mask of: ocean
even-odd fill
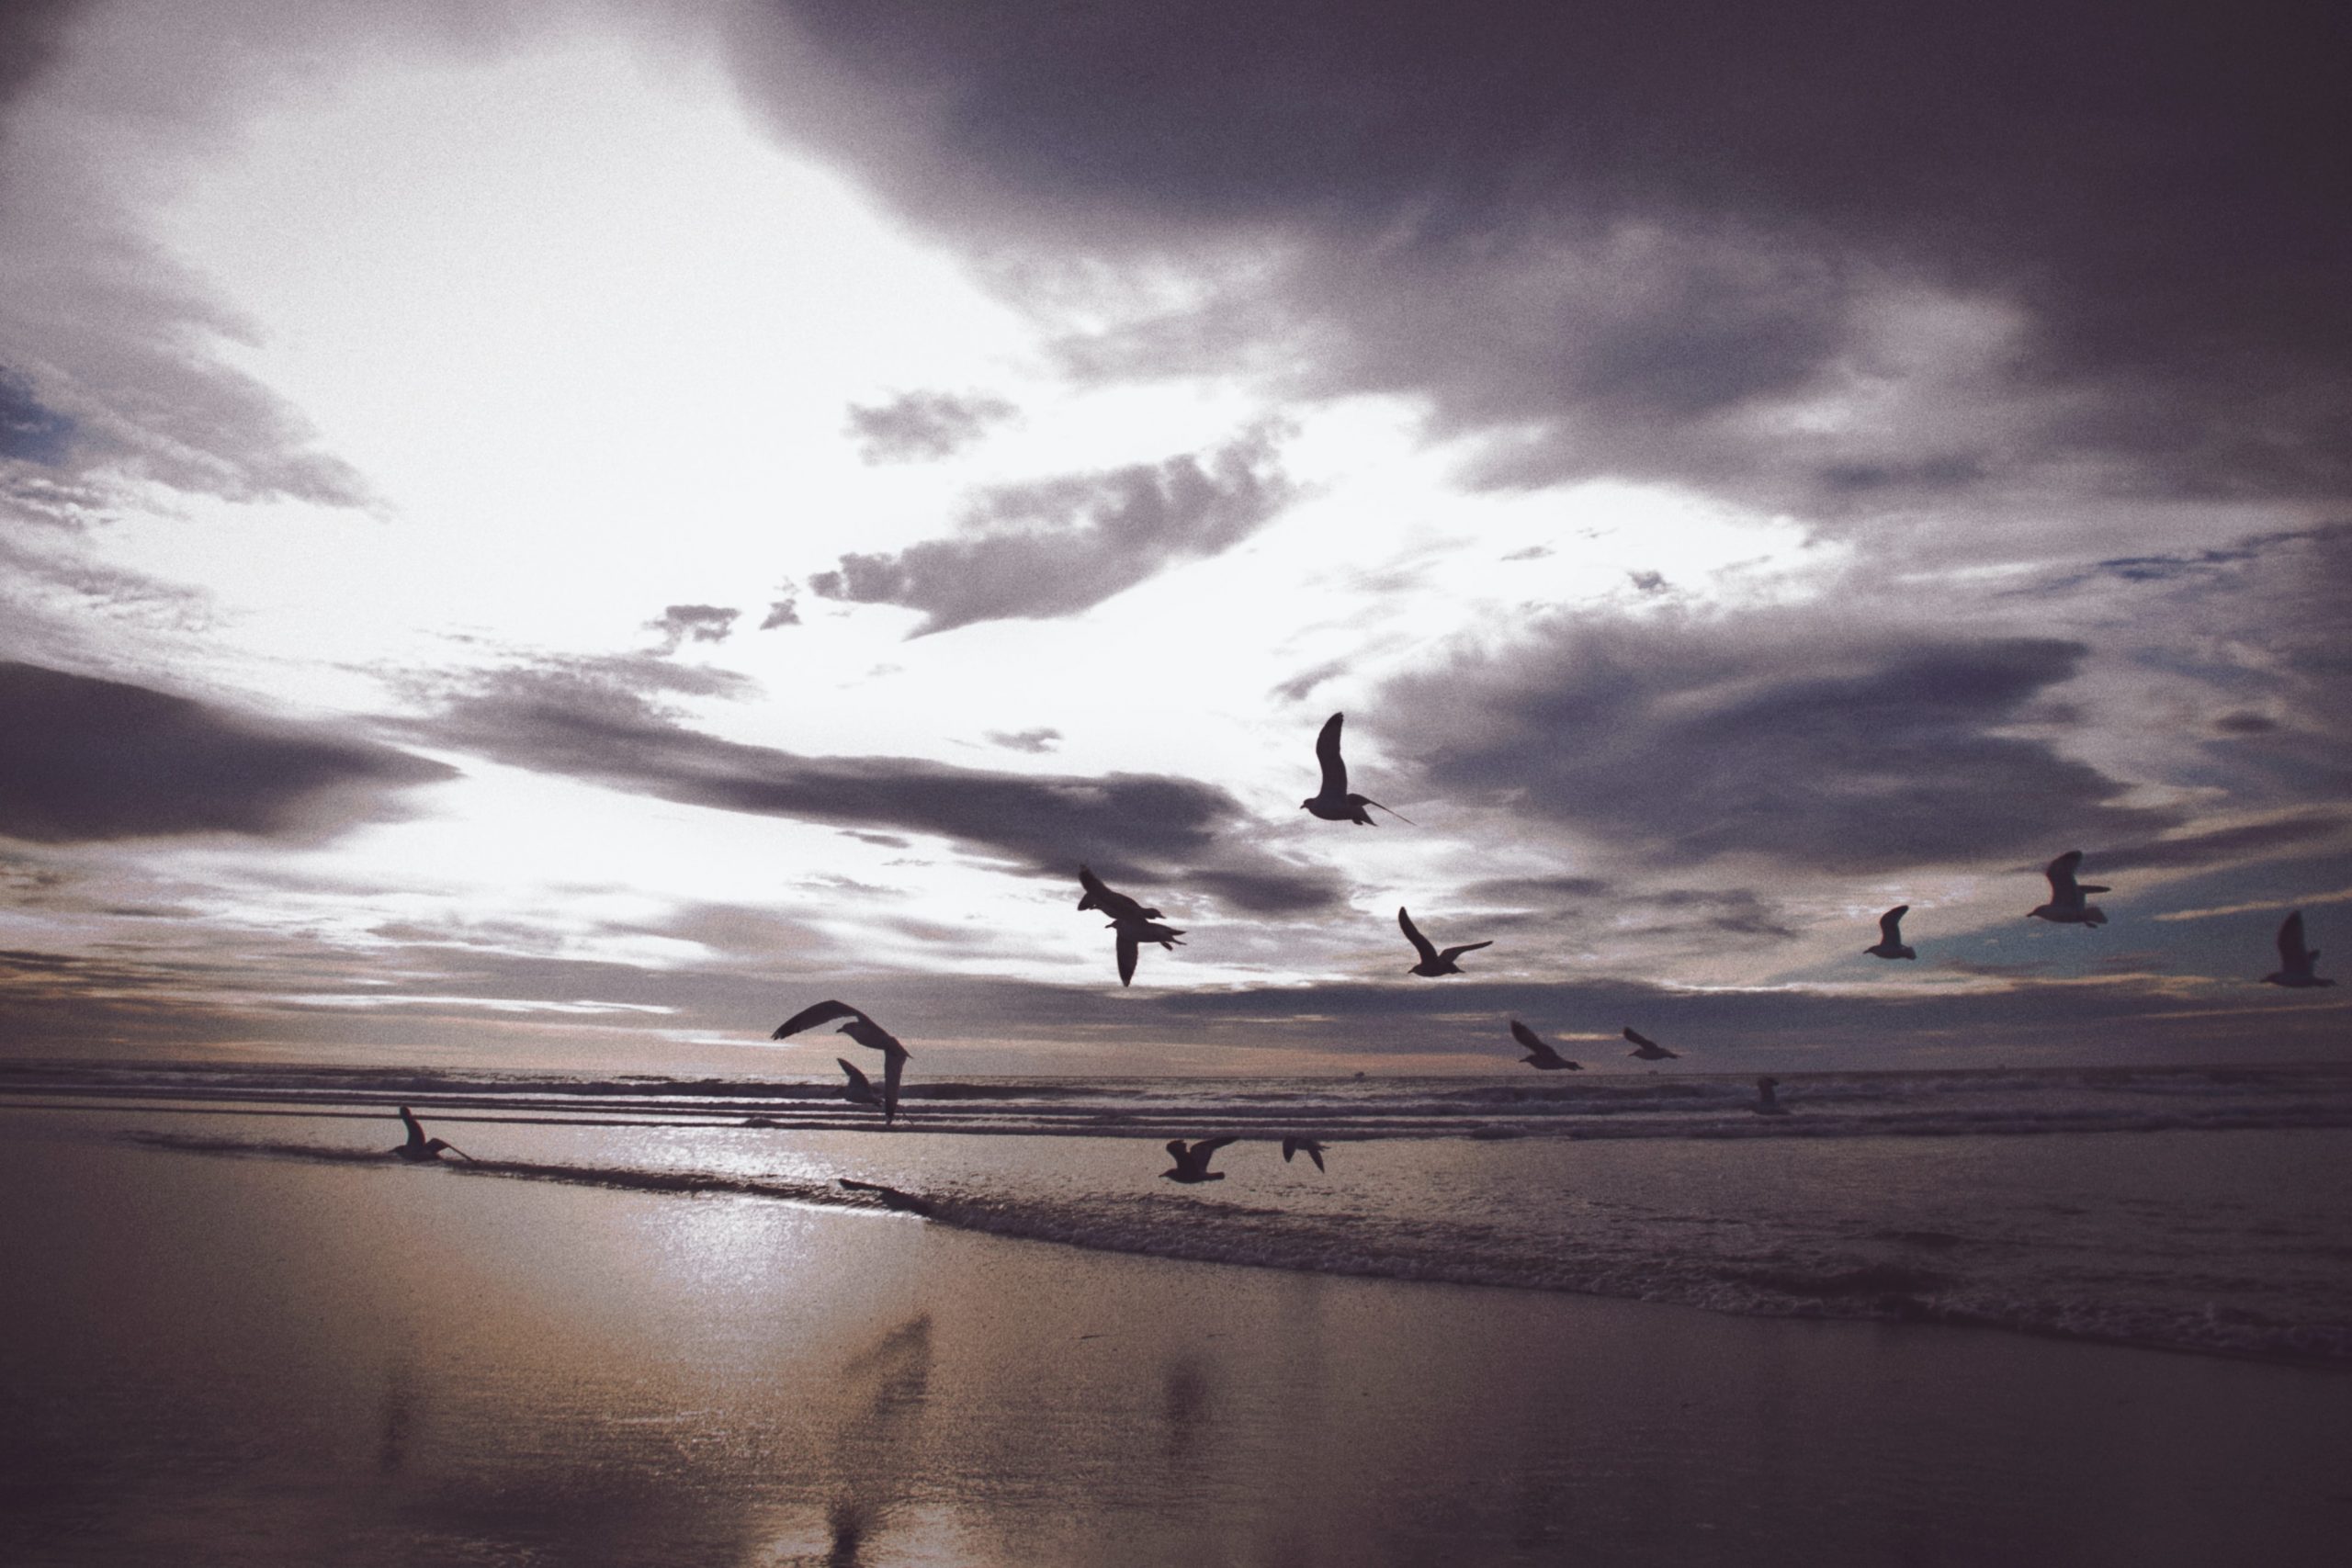
[[[40,1113],[46,1133],[222,1156],[381,1165],[391,1179],[402,1102],[475,1160],[443,1165],[448,1178],[540,1181],[849,1208],[916,1207],[929,1224],[1102,1251],[1314,1273],[1510,1287],[1666,1303],[1747,1315],[1955,1324],[2169,1350],[2352,1368],[2352,1070],[2339,1067],[2036,1069],[1780,1075],[1781,1115],[1761,1114],[1753,1080],[1679,1073],[1488,1077],[977,1079],[911,1083],[896,1127],[826,1083],[314,1067],[31,1063],[0,1066],[0,1108]],[[1237,1137],[1213,1162],[1224,1180],[1188,1187],[1159,1179],[1173,1138]],[[1329,1170],[1278,1152],[1294,1134],[1323,1141]]]

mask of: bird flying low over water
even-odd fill
[[[1757,1115],[1781,1116],[1790,1114],[1790,1110],[1778,1101],[1776,1092],[1779,1079],[1767,1076],[1758,1077],[1756,1081],[1758,1098],[1758,1102],[1750,1108]]]
[[[1455,961],[1461,954],[1492,945],[1490,941],[1453,946],[1440,951],[1424,937],[1411,920],[1405,908],[1400,907],[1397,917],[1401,931],[1419,953],[1419,961],[1407,972],[1429,977],[1462,973]]]
[[[1664,1047],[1634,1029],[1626,1027],[1622,1032],[1624,1038],[1634,1043],[1635,1048],[1627,1055],[1645,1060],[1679,1059],[1679,1054]]]
[[[881,1102],[887,1125],[894,1121],[905,1064],[911,1053],[862,1011],[838,1000],[828,1000],[808,1007],[779,1025],[770,1037],[777,1041],[837,1020],[843,1020],[838,1031],[860,1044],[885,1053],[885,1081]],[[854,1100],[860,1083],[871,1093],[871,1084],[842,1062],[854,1079],[848,1092]]]
[[[1304,1152],[1308,1156],[1319,1172],[1327,1169],[1324,1159],[1325,1147],[1319,1141],[1305,1137],[1292,1136],[1283,1139],[1282,1149],[1285,1163],[1290,1163],[1296,1153]]]
[[[1529,1055],[1521,1059],[1528,1065],[1541,1070],[1561,1070],[1582,1071],[1580,1064],[1564,1057],[1526,1025],[1514,1019],[1510,1021],[1510,1030],[1515,1040],[1528,1050]]]
[[[1149,920],[1121,918],[1114,920],[1110,928],[1116,931],[1116,953],[1118,972],[1123,987],[1130,984],[1136,966],[1140,942],[1154,942],[1168,951],[1180,944],[1183,931]]]
[[[398,1113],[407,1131],[406,1142],[387,1151],[407,1162],[417,1163],[437,1161],[441,1153],[445,1150],[472,1163],[472,1157],[439,1138],[426,1139],[421,1123],[408,1106],[398,1107]]]
[[[1170,1140],[1164,1148],[1176,1162],[1174,1168],[1160,1174],[1162,1179],[1187,1184],[1194,1184],[1223,1179],[1226,1174],[1208,1170],[1208,1162],[1216,1151],[1237,1141],[1234,1136],[1197,1140],[1189,1146],[1181,1139]]]
[[[1374,806],[1411,825],[1409,819],[1365,795],[1349,793],[1347,769],[1340,750],[1343,713],[1333,713],[1318,733],[1316,750],[1321,771],[1321,785],[1318,794],[1302,802],[1302,807],[1319,818],[1375,826],[1363,808]]]
[[[2075,876],[2085,852],[2075,849],[2058,856],[2045,867],[2044,874],[2051,886],[2050,901],[2028,912],[2027,918],[2039,918],[2056,923],[2075,923],[2097,927],[2106,923],[2107,919],[2099,907],[2086,903],[2086,895],[2113,890],[2108,886],[2077,883]]]
[[[1081,863],[1079,875],[1084,894],[1077,906],[1079,910],[1098,909],[1114,920],[1124,919],[1136,921],[1159,919],[1160,909],[1141,906],[1136,900],[1108,886],[1085,865]]]
[[[1899,905],[1883,913],[1879,919],[1881,940],[1877,944],[1863,950],[1866,953],[1888,960],[1916,959],[1916,953],[1913,948],[1902,942],[1900,929],[1901,919],[1909,909],[1909,905]]]
[[[2319,950],[2306,948],[2302,913],[2299,909],[2288,915],[2278,930],[2277,942],[2281,965],[2280,969],[2264,977],[2264,982],[2291,988],[2332,987],[2336,983],[2332,979],[2318,977],[2314,972]]]

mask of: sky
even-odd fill
[[[1515,1071],[1510,1017],[1613,1072],[1630,1023],[1713,1070],[2352,1060],[2352,1003],[2263,985],[2280,919],[2300,908],[2329,976],[2352,919],[2352,181],[2341,9],[2281,6],[2199,17],[2120,4],[1292,3],[945,6],[909,0],[35,0],[0,11],[0,1052],[17,1059],[114,1057],[825,1076],[837,1042],[764,1038],[791,1011],[838,996],[909,1043],[913,1073]],[[1121,987],[1102,919],[1075,908],[1083,863],[1185,933]],[[1353,788],[1395,809],[1372,829],[1311,818],[1317,730],[1339,711]],[[2109,924],[2032,921],[2045,861],[2075,848]],[[1410,976],[1400,906],[1441,945],[1491,941],[1447,978]],[[1864,955],[1895,903],[1916,962]]]

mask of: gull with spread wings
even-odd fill
[[[1176,1163],[1172,1168],[1161,1173],[1161,1179],[1186,1184],[1193,1184],[1224,1179],[1226,1173],[1210,1171],[1208,1162],[1216,1151],[1237,1141],[1233,1135],[1198,1140],[1189,1145],[1182,1139],[1170,1140],[1164,1147]]]
[[[1461,954],[1492,945],[1491,941],[1457,945],[1439,950],[1424,937],[1412,921],[1406,908],[1401,906],[1396,915],[1401,931],[1419,954],[1419,961],[1408,969],[1408,973],[1431,977],[1462,973],[1455,961]]]
[[[2077,883],[2075,874],[2084,857],[2084,852],[2074,849],[2052,860],[2043,870],[2051,889],[2050,901],[2029,911],[2027,918],[2038,918],[2056,923],[2075,923],[2096,927],[2105,924],[2108,919],[2098,906],[2086,903],[2086,895],[2112,891],[2109,886]]]
[[[2264,982],[2291,988],[2333,987],[2335,981],[2315,976],[2315,966],[2320,952],[2306,947],[2302,913],[2298,909],[2288,915],[2278,930],[2277,942],[2281,969],[2264,977]]]
[[[894,1122],[905,1064],[910,1054],[900,1043],[861,1010],[838,1000],[828,1000],[812,1005],[793,1016],[776,1028],[770,1038],[780,1040],[834,1021],[842,1021],[837,1032],[845,1034],[857,1043],[885,1053],[885,1080],[881,1101],[887,1125]],[[871,1094],[871,1083],[842,1061],[853,1079],[848,1095],[856,1100],[859,1086]]]
[[[1365,807],[1375,807],[1411,825],[1410,819],[1363,795],[1349,793],[1347,768],[1340,750],[1343,713],[1333,713],[1318,733],[1316,750],[1321,771],[1321,786],[1318,794],[1302,802],[1302,807],[1321,819],[1375,825],[1365,811]]]
[[[1902,942],[1900,924],[1902,917],[1909,911],[1909,905],[1899,905],[1884,912],[1879,919],[1881,940],[1877,944],[1862,950],[1868,954],[1888,960],[1916,959],[1916,950]]]
[[[1541,1070],[1560,1070],[1581,1071],[1581,1065],[1562,1055],[1524,1023],[1514,1019],[1510,1021],[1510,1030],[1515,1040],[1528,1050],[1529,1055],[1521,1059],[1525,1064]]]
[[[1679,1059],[1679,1054],[1667,1048],[1630,1027],[1626,1027],[1622,1032],[1624,1038],[1636,1047],[1626,1055],[1648,1061]]]

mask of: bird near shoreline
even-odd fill
[[[1490,941],[1458,945],[1439,950],[1424,937],[1412,921],[1406,908],[1401,906],[1396,914],[1401,931],[1417,950],[1420,960],[1407,972],[1427,977],[1463,973],[1455,962],[1459,955],[1492,945]]]
[[[1903,916],[1908,912],[1910,907],[1906,904],[1891,908],[1879,918],[1881,939],[1878,943],[1863,950],[1865,953],[1887,960],[1916,959],[1916,951],[1902,942],[1900,924]]]
[[[1679,1054],[1667,1048],[1630,1027],[1625,1027],[1622,1032],[1624,1038],[1633,1043],[1635,1048],[1627,1055],[1644,1060],[1652,1061],[1679,1058]]]
[[[1295,1155],[1302,1152],[1307,1155],[1318,1171],[1325,1171],[1325,1145],[1316,1139],[1296,1136],[1283,1138],[1282,1145],[1283,1156],[1286,1164],[1293,1160]]]
[[[807,1008],[779,1025],[771,1035],[772,1040],[784,1040],[800,1032],[837,1020],[842,1021],[837,1032],[845,1034],[857,1043],[885,1053],[885,1080],[881,1101],[887,1126],[895,1121],[904,1066],[910,1054],[900,1043],[861,1010],[838,1000],[829,999]]]
[[[1555,1071],[1559,1070],[1582,1071],[1581,1065],[1562,1055],[1524,1023],[1515,1019],[1510,1021],[1510,1031],[1515,1040],[1528,1050],[1529,1054],[1521,1060],[1538,1070]]]
[[[1348,790],[1348,773],[1340,750],[1344,713],[1333,713],[1326,722],[1318,735],[1315,747],[1321,772],[1321,785],[1317,795],[1302,801],[1302,807],[1319,818],[1375,826],[1363,808],[1373,806],[1413,826],[1410,820],[1378,802]]]
[[[440,1138],[426,1139],[422,1124],[408,1106],[398,1107],[398,1114],[407,1132],[406,1141],[386,1152],[410,1163],[436,1162],[444,1150],[475,1164],[473,1157]]]
[[[2297,909],[2288,915],[2279,928],[2276,938],[2281,966],[2279,970],[2265,976],[2263,982],[2290,988],[2333,987],[2335,980],[2315,976],[2315,965],[2321,952],[2306,947],[2302,912]]]
[[[1141,942],[1154,942],[1170,951],[1180,942],[1184,931],[1146,919],[1114,919],[1110,928],[1117,932],[1115,942],[1117,970],[1123,987],[1130,984],[1136,970]]]
[[[2086,903],[2086,895],[2112,891],[2109,886],[2077,883],[2075,874],[2085,854],[2081,850],[2072,850],[2053,859],[2043,870],[2051,889],[2050,901],[2029,911],[2026,918],[2038,918],[2056,923],[2079,924],[2095,927],[2107,924],[2107,918],[2098,906]]]
[[[1194,1141],[1188,1146],[1182,1139],[1170,1140],[1164,1148],[1175,1162],[1173,1168],[1161,1173],[1161,1179],[1186,1184],[1194,1184],[1225,1179],[1225,1173],[1211,1171],[1207,1166],[1216,1151],[1237,1141],[1232,1135]]]

